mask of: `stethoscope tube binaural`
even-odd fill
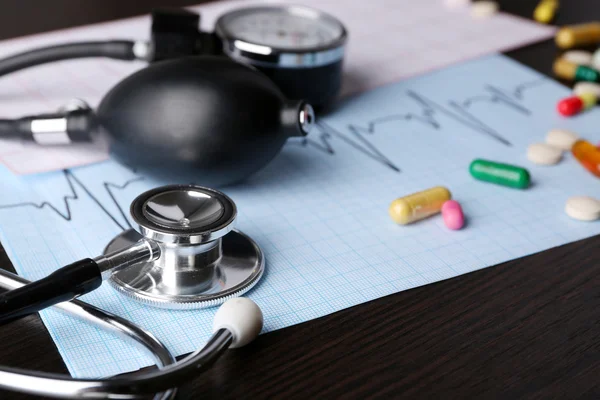
[[[131,375],[122,375],[105,379],[76,379],[62,375],[5,367],[0,367],[0,388],[36,395],[67,399],[135,399],[142,395],[149,395],[159,393],[160,397],[154,399],[171,399],[175,388],[193,378],[210,367],[227,348],[244,346],[257,337],[263,327],[263,317],[260,308],[252,300],[241,298],[234,298],[225,302],[216,312],[213,323],[213,334],[203,348],[199,349],[182,360],[162,367],[157,370],[138,371]],[[117,332],[127,331],[126,336],[135,340],[151,351],[157,357],[154,350],[162,348],[159,360],[161,365],[173,359],[161,343],[156,339],[131,323],[97,309],[92,313],[78,307],[92,307],[80,302],[72,302],[71,306],[57,305],[62,309],[71,311],[89,321],[101,322],[98,326]],[[11,274],[0,270],[0,285],[7,287],[22,285],[26,282],[10,283]],[[116,320],[116,323],[104,323],[108,320]],[[146,339],[139,340],[140,333]]]
[[[89,323],[110,333],[115,334],[120,337],[131,341],[149,353],[155,359],[156,365],[160,368],[175,363],[175,359],[163,344],[149,332],[130,322],[120,317],[78,300],[73,300],[55,305],[55,309],[67,315],[72,316]],[[26,279],[4,270],[0,269],[0,289],[12,290],[23,286],[29,283]],[[174,388],[154,395],[154,400],[172,400],[178,391]],[[28,393],[49,396],[50,394],[45,391],[44,393]],[[31,385],[27,383],[28,389]]]
[[[176,387],[196,376],[207,369],[233,342],[233,335],[228,329],[219,329],[211,337],[205,347],[196,351],[181,361],[158,370],[141,372],[130,377],[122,376],[101,380],[69,378],[61,375],[10,368],[0,368],[0,388],[37,395],[73,399],[132,399],[144,394],[150,394]]]

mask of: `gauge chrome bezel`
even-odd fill
[[[293,5],[284,5],[280,6],[262,6],[239,8],[223,15],[216,21],[215,32],[222,41],[224,53],[233,59],[253,65],[280,68],[312,68],[331,64],[343,60],[348,33],[346,28],[338,19],[324,12],[308,7]],[[286,49],[244,41],[232,34],[228,28],[228,22],[232,19],[236,18],[243,14],[275,10],[292,14],[312,14],[316,19],[325,20],[338,25],[341,31],[340,36],[326,45],[312,48]]]

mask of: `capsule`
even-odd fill
[[[599,72],[593,68],[583,65],[578,65],[562,57],[555,61],[553,68],[555,74],[560,78],[567,80],[594,82],[600,82],[600,72]]]
[[[391,204],[389,210],[390,217],[398,224],[405,225],[421,220],[435,214],[440,213],[443,204],[447,201],[451,199],[451,193],[446,187],[438,186],[394,200]]]
[[[596,44],[600,42],[600,23],[596,22],[569,26],[561,28],[556,34],[555,39],[557,46],[563,49],[568,49],[576,47],[582,47]]]
[[[593,53],[592,60],[592,67],[599,69],[600,67],[600,48]]]
[[[573,88],[573,94],[575,95],[579,95],[583,93],[593,93],[597,98],[600,97],[600,84],[599,84],[592,82],[586,82],[582,81],[575,84]]]
[[[559,101],[557,105],[557,109],[560,114],[564,116],[572,116],[577,114],[594,106],[597,102],[597,98],[595,94],[589,92],[566,98]]]
[[[471,175],[476,179],[483,181],[514,188],[523,189],[527,188],[530,183],[530,174],[525,168],[481,159],[476,159],[471,164],[469,170]]]
[[[541,0],[537,7],[535,8],[534,13],[534,18],[537,22],[541,23],[548,24],[554,19],[556,12],[559,6],[558,0]]]
[[[580,50],[570,50],[565,52],[562,56],[562,58],[575,64],[578,65],[592,66],[593,56],[591,52]]]
[[[571,150],[574,157],[590,172],[596,176],[600,178],[600,150],[591,143],[584,140],[578,140],[573,146]]]

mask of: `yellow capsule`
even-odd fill
[[[534,14],[534,19],[538,22],[546,24],[550,23],[554,18],[559,5],[558,0],[542,0],[535,9]]]
[[[389,209],[390,217],[398,224],[406,225],[440,212],[444,202],[451,199],[451,193],[447,188],[438,186],[397,199],[392,202]]]
[[[570,80],[574,80],[578,65],[567,60],[563,58],[558,58],[555,62],[553,66],[553,70],[556,76],[563,79]]]
[[[596,105],[597,101],[597,96],[593,93],[585,92],[587,93],[582,93],[577,96],[582,100],[584,107],[584,109],[588,109]]]
[[[600,42],[600,23],[596,22],[591,23],[562,27],[557,33],[555,37],[556,44],[561,48],[566,49],[577,47],[592,45],[596,44]]]

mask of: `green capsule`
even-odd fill
[[[579,81],[600,82],[600,72],[592,68],[585,66],[580,66],[576,68],[574,80]]]
[[[526,169],[516,166],[479,159],[475,159],[471,164],[469,169],[472,176],[476,179],[488,182],[519,189],[524,189],[528,187],[530,183],[530,174]]]

